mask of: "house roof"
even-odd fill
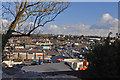
[[[29,71],[33,72],[31,71],[36,72],[54,72],[58,71],[56,72],[61,71],[72,71],[69,66],[68,66],[63,63],[53,63],[49,64],[40,65],[28,66],[23,66],[21,70],[24,70],[26,72],[31,72]]]
[[[56,62],[57,59],[63,59],[61,58],[66,59],[68,59],[68,57],[59,55],[60,56],[55,56],[51,58],[53,62]]]
[[[52,50],[45,50],[45,53],[49,55],[49,56],[52,55],[59,55],[61,54]]]
[[[43,51],[39,49],[31,49],[33,50],[25,49],[20,49],[18,50],[12,50],[12,52],[17,52],[30,53],[43,53]]]

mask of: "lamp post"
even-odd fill
[[[43,62],[44,64],[44,59],[45,49],[43,52]]]

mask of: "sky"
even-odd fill
[[[43,34],[64,34],[79,35],[83,35],[88,36],[92,35],[95,36],[93,35],[102,36],[107,36],[109,32],[111,32],[113,33],[112,36],[116,36],[115,35],[118,31],[118,2],[71,2],[70,6],[64,11],[56,17],[55,21],[49,23],[45,26],[42,28],[43,32]],[[9,21],[4,20],[5,23],[6,21],[6,23]],[[26,26],[25,23],[24,26]]]
[[[117,31],[118,25],[117,27],[118,23],[118,3],[116,2],[72,2],[68,8],[63,12],[59,15],[57,17],[54,22],[52,22],[46,25],[43,29],[43,33],[47,33],[60,34],[65,34],[82,35],[92,35],[107,36],[107,35],[110,31],[114,33],[112,34],[115,35],[115,34],[118,30]]]
[[[117,10],[118,12],[118,8],[117,4],[119,3],[107,2],[75,2],[71,3],[69,7],[61,14],[57,17],[55,22],[54,23],[62,25],[60,24],[77,24],[81,22],[86,24],[90,24],[90,25],[95,23],[101,18],[102,14],[108,13],[112,15],[111,16],[115,17],[116,18],[118,17]]]

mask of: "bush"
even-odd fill
[[[117,72],[120,72],[120,61],[119,63],[120,59],[120,41],[116,39],[116,41],[110,45],[109,44],[109,40],[105,41],[105,43],[103,44],[98,44],[94,46],[93,50],[89,50],[88,54],[85,55],[85,56],[87,59],[89,63],[88,70],[90,72],[94,71],[96,74],[101,75],[99,74],[106,76],[111,76],[111,75],[113,76],[120,75],[120,73]]]

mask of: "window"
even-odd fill
[[[32,54],[34,53],[30,53],[28,54]]]

